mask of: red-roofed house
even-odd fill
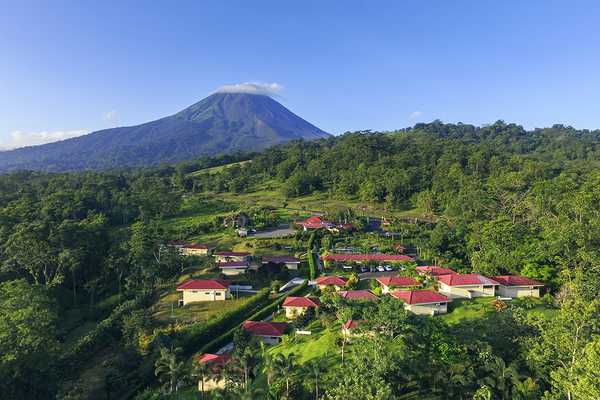
[[[447,306],[451,299],[443,294],[428,290],[415,290],[413,291],[395,291],[390,294],[392,296],[403,301],[405,309],[419,315],[434,315],[447,313]]]
[[[250,257],[250,253],[244,252],[222,251],[221,252],[217,252],[213,255],[217,263],[231,262],[235,262],[248,261],[249,257]]]
[[[207,245],[203,244],[185,244],[180,248],[181,254],[188,256],[204,256],[209,255],[212,250],[212,248]]]
[[[243,325],[243,330],[249,334],[258,338],[266,344],[270,345],[279,343],[289,326],[289,324],[282,322],[247,321],[245,321]]]
[[[494,280],[478,274],[449,274],[447,275],[442,275],[437,277],[440,287],[439,291],[454,298],[468,298],[494,296],[496,295],[496,289],[499,284]]]
[[[329,262],[353,262],[357,263],[374,262],[382,262],[399,263],[413,261],[415,260],[411,257],[406,255],[388,254],[328,254],[320,257],[322,261]]]
[[[223,280],[203,280],[191,279],[184,282],[177,287],[177,291],[183,292],[183,297],[181,301],[183,305],[193,302],[210,301],[225,300],[230,297],[229,287],[230,283]]]
[[[283,308],[285,309],[286,317],[289,318],[294,318],[299,315],[304,314],[308,308],[317,309],[320,305],[319,299],[314,298],[306,297],[294,297],[290,296],[285,299],[283,303]]]
[[[382,293],[386,294],[395,288],[410,288],[420,286],[419,282],[418,282],[413,278],[409,277],[395,276],[378,277],[377,280],[382,288]]]
[[[543,283],[523,276],[495,276],[491,279],[499,283],[498,290],[500,296],[513,298],[518,297],[540,297],[540,290],[544,285]]]
[[[312,216],[303,221],[297,221],[296,224],[302,226],[304,231],[323,228],[326,229],[331,229],[336,225],[332,222],[324,220],[319,216]]]
[[[348,300],[357,301],[374,301],[378,299],[378,298],[374,293],[369,290],[350,290],[348,291],[340,291],[338,294],[342,297]]]
[[[417,266],[416,269],[417,272],[422,275],[426,275],[430,276],[435,277],[443,275],[456,274],[456,272],[451,269],[438,266]]]
[[[340,290],[347,283],[347,279],[343,277],[335,276],[321,276],[316,279],[316,283],[319,289],[324,289],[329,286],[333,286],[336,290]]]
[[[341,326],[342,334],[347,338],[348,338],[352,336],[356,336],[356,333],[354,332],[353,331],[362,324],[365,322],[361,320],[355,320],[351,319],[347,321]]]
[[[300,263],[300,260],[295,257],[289,256],[263,256],[262,259],[262,264],[265,265],[270,264],[274,264],[285,265],[288,270],[297,270]]]
[[[215,389],[221,389],[225,387],[225,379],[221,378],[220,371],[225,365],[230,362],[232,357],[230,353],[216,354],[206,353],[194,358],[195,361],[201,364],[206,364],[209,368],[209,373],[198,381],[198,391],[207,391]]]
[[[249,266],[248,261],[232,261],[230,262],[223,262],[217,263],[218,268],[220,268],[222,274],[228,276],[234,276],[238,275],[243,274],[248,270]]]

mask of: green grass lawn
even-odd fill
[[[161,297],[159,301],[152,307],[153,317],[160,323],[165,324],[179,322],[195,322],[206,321],[211,317],[216,315],[236,308],[242,305],[246,300],[248,296],[241,293],[239,299],[230,299],[223,301],[211,301],[192,303],[182,307],[177,306],[178,301],[181,297],[181,294],[177,292],[172,292]]]
[[[473,299],[454,299],[449,307],[448,313],[438,317],[443,319],[450,324],[457,324],[464,321],[468,321],[482,318],[489,314],[496,312],[492,303],[496,299],[492,297],[481,297]],[[541,299],[533,298],[526,300],[531,306],[524,308],[529,313],[538,313],[546,317],[551,318],[555,312],[553,308],[546,306]],[[517,304],[523,300],[511,300]],[[512,301],[507,301],[508,305]]]
[[[190,177],[198,176],[203,174],[208,173],[209,175],[224,171],[225,170],[234,166],[243,166],[250,163],[253,160],[245,160],[247,161],[243,161],[231,163],[219,166],[208,168],[203,169],[189,173],[187,176]]]

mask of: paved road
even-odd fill
[[[248,235],[248,238],[266,239],[281,238],[295,235],[296,230],[289,228],[279,228],[274,230],[263,231]]]
[[[362,279],[375,279],[380,277],[393,276],[397,276],[399,272],[400,271],[392,271],[380,272],[376,271],[378,272],[367,272],[358,274],[359,278]]]

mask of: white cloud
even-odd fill
[[[420,111],[414,111],[408,115],[410,120],[415,120],[420,118],[420,117],[424,115],[424,112]]]
[[[7,150],[28,146],[38,145],[67,139],[83,135],[89,132],[86,130],[71,130],[69,131],[50,131],[32,132],[14,131],[10,133],[8,141],[0,144],[0,149]]]
[[[242,93],[257,94],[271,96],[278,96],[283,89],[283,86],[277,83],[244,82],[246,83],[241,83],[229,85],[225,85],[220,87],[215,91],[218,93]]]
[[[105,112],[102,117],[103,120],[107,122],[113,122],[117,117],[117,111],[115,110],[111,110],[106,112]]]

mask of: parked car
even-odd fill
[[[380,266],[377,267],[377,271],[380,272],[385,272],[385,268],[384,267],[380,265]]]
[[[389,271],[388,272],[395,270],[394,269],[393,267],[389,265],[385,265],[384,267],[385,271]]]
[[[368,272],[371,270],[366,266],[361,266],[360,268],[360,272],[363,273]]]
[[[352,271],[353,267],[348,265],[343,265],[342,268],[345,271]]]

